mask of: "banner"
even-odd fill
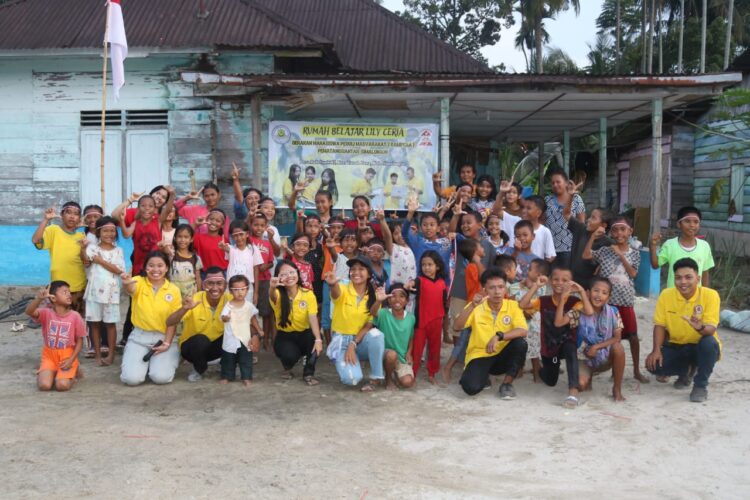
[[[438,170],[438,125],[429,123],[415,124],[384,124],[272,121],[269,127],[269,195],[280,207],[286,207],[296,185],[304,188],[298,195],[297,208],[314,208],[315,195],[319,190],[330,191],[336,208],[350,209],[354,196],[363,195],[370,199],[373,209],[404,210],[409,199],[418,198],[421,210],[429,210],[437,203],[432,186],[432,174]]]

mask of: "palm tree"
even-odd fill
[[[613,61],[613,55],[616,62],[616,54],[613,54],[610,35],[605,32],[598,33],[594,44],[588,44],[589,50],[587,57],[589,61],[589,65],[587,69],[588,73],[594,75],[603,75],[612,73]]]
[[[615,50],[616,62],[615,71],[618,75],[620,71],[621,47],[620,45],[621,41],[621,29],[622,25],[621,14],[621,0],[616,0],[616,31]]]
[[[559,13],[573,7],[577,16],[580,12],[580,0],[523,0],[521,6],[523,10],[523,15],[529,19],[529,24],[533,25],[534,41],[534,47],[536,63],[536,73],[542,74],[544,69],[543,58],[544,24],[545,19],[553,18]]]
[[[727,25],[725,42],[724,57],[724,62],[723,69],[726,70],[729,65],[730,52],[732,29],[733,22],[734,4],[734,0],[729,0],[729,5],[727,15]]]
[[[545,55],[543,63],[547,73],[552,74],[574,74],[579,72],[579,68],[572,58],[560,48],[551,47]]]

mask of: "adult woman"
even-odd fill
[[[314,293],[301,287],[299,270],[290,260],[281,260],[276,268],[275,277],[270,280],[269,301],[274,313],[277,330],[273,346],[275,355],[281,360],[284,371],[284,378],[289,379],[293,377],[291,370],[301,358],[306,358],[303,370],[303,381],[309,386],[317,385],[318,381],[314,378],[315,364],[322,351],[322,341],[317,317],[318,305]]]
[[[123,355],[120,378],[125,385],[135,386],[144,382],[147,374],[150,380],[158,385],[172,382],[179,363],[180,354],[177,344],[172,342],[175,335],[175,326],[167,326],[167,318],[182,306],[180,290],[166,279],[169,263],[167,256],[159,251],[153,251],[145,258],[144,275],[132,278],[126,274],[122,274],[123,286],[132,299],[132,317],[133,329],[126,343]],[[152,353],[151,358],[143,360],[145,356]]]
[[[384,380],[383,362],[384,346],[384,336],[378,331],[371,332],[372,322],[370,310],[376,299],[375,292],[371,283],[372,271],[369,259],[361,255],[348,260],[350,282],[343,286],[339,285],[339,280],[332,271],[325,276],[330,289],[330,295],[334,308],[332,323],[332,338],[329,353],[335,362],[336,369],[342,383],[355,387],[363,378],[360,360],[369,360],[371,372],[370,381],[361,388],[362,392],[372,391],[376,385]]]
[[[319,190],[322,191],[328,191],[331,195],[332,201],[332,205],[336,205],[339,195],[336,182],[335,173],[333,169],[327,168],[322,171],[321,176],[321,184]]]
[[[290,167],[288,178],[284,181],[282,189],[282,202],[284,205],[288,205],[291,199],[295,189],[295,187],[299,181],[302,170],[299,164],[292,164]]]
[[[551,231],[556,254],[555,263],[565,267],[570,267],[570,255],[572,244],[572,235],[568,228],[567,221],[563,214],[564,205],[566,201],[566,190],[569,179],[564,170],[558,168],[553,170],[550,174],[552,194],[545,196],[546,210],[546,225]],[[571,214],[581,222],[585,224],[585,206],[581,197],[576,193],[572,199]]]
[[[360,195],[354,198],[352,202],[352,208],[355,219],[345,220],[345,228],[350,229],[356,232],[363,227],[370,226],[378,238],[382,240],[382,231],[379,223],[369,221],[369,217],[371,209],[370,200],[366,196]]]

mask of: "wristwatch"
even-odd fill
[[[497,332],[496,332],[495,336],[497,336],[500,341],[504,340],[504,333],[499,331]]]

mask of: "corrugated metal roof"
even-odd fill
[[[277,12],[285,18],[333,41],[336,52],[346,69],[361,71],[399,71],[421,73],[486,73],[491,72],[487,66],[399,17],[371,0],[257,0],[255,1]]]
[[[185,48],[217,47],[298,49],[321,48],[336,54],[344,70],[358,72],[448,73],[474,74],[491,72],[485,65],[406,21],[370,0],[201,0],[122,0],[123,13],[130,47]],[[99,48],[102,44],[105,16],[104,0],[12,0],[0,7],[0,50],[72,48]],[[198,15],[200,3],[206,6],[209,14],[203,18]]]
[[[274,12],[249,0],[202,1],[208,11],[207,17],[199,16],[199,2],[195,0],[122,0],[122,6],[129,47],[190,48],[225,46],[255,48],[316,48],[332,45],[330,41],[284,19]],[[104,33],[106,6],[103,0],[16,0],[0,6],[0,49],[10,50],[17,49],[85,48],[101,47]]]

